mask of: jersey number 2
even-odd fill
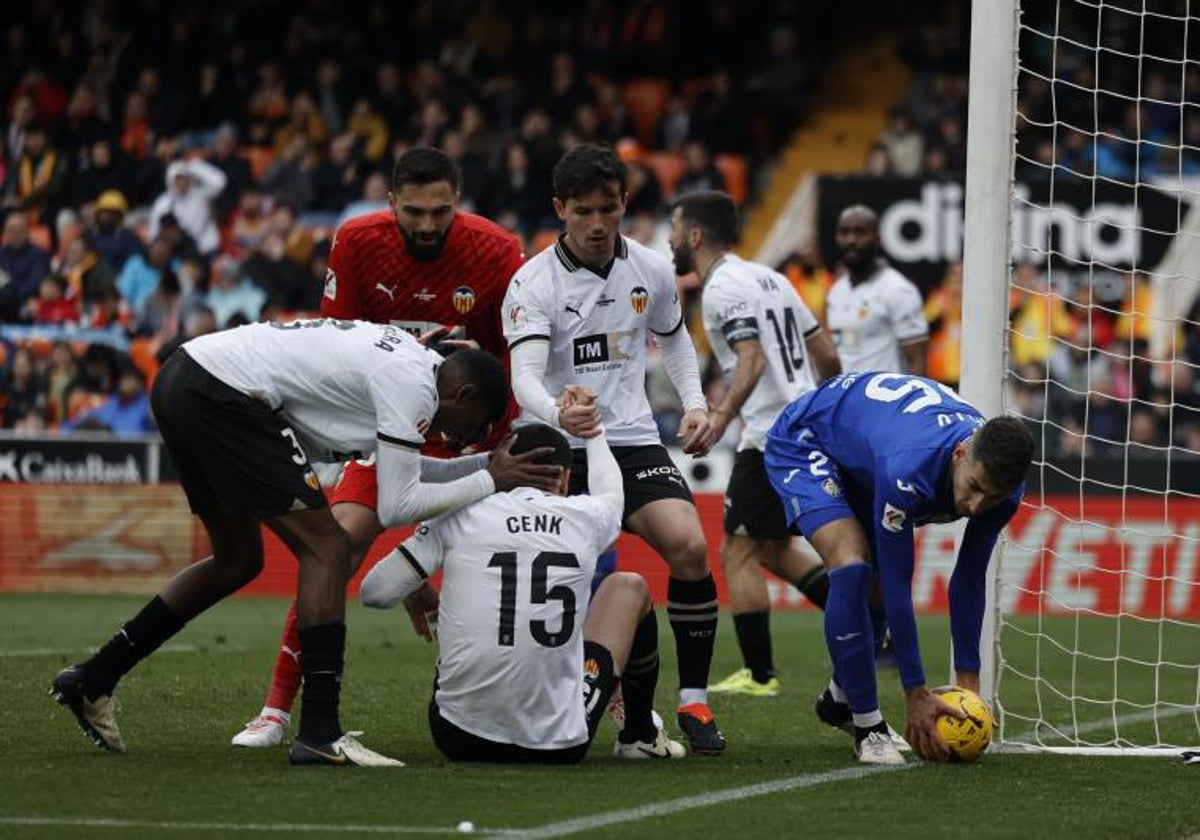
[[[573,634],[577,606],[574,591],[564,584],[548,588],[548,567],[581,568],[575,554],[563,552],[541,552],[535,557],[530,573],[530,603],[536,605],[557,601],[562,602],[563,614],[559,630],[548,630],[545,620],[529,621],[530,632],[536,642],[544,647],[558,647],[566,644]],[[517,572],[518,568],[516,552],[496,552],[488,563],[488,568],[499,568],[501,572],[501,595],[498,645],[511,648],[515,643],[516,606],[518,590]]]

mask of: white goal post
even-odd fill
[[[998,748],[1109,755],[1177,755],[1200,744],[1200,325],[1188,313],[1200,287],[1200,11],[1187,2],[1135,0],[974,0],[972,9],[960,392],[986,415],[1015,414],[1030,422],[1039,446],[1018,528],[1009,528],[989,568],[982,646],[981,692],[996,713]]]

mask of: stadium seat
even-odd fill
[[[738,206],[744,205],[748,197],[749,190],[747,161],[743,155],[721,154],[716,156],[713,164],[726,180],[726,190]]]
[[[640,141],[644,147],[653,147],[655,131],[671,94],[671,86],[667,80],[659,78],[640,78],[628,81],[623,88],[623,98]]]
[[[686,169],[686,162],[681,154],[673,152],[655,152],[644,156],[643,161],[655,174],[665,198],[669,199],[674,196],[677,184]]]

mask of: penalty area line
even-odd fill
[[[301,823],[238,823],[153,821],[76,817],[48,817],[32,816],[0,816],[0,825],[16,828],[69,827],[96,829],[171,831],[238,832],[335,833],[368,834],[454,834],[459,833],[455,827],[435,826],[373,825],[334,824],[328,825]],[[489,833],[485,828],[478,833]]]

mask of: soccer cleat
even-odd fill
[[[704,703],[694,703],[677,707],[677,725],[689,743],[692,756],[721,756],[726,748],[726,742],[716,724],[710,708]]]
[[[870,731],[862,739],[856,739],[854,750],[859,763],[874,765],[905,765],[906,760],[894,743],[891,737],[884,733],[875,731]]]
[[[309,745],[298,739],[292,745],[289,758],[291,765],[317,765],[379,767],[404,767],[404,762],[377,753],[361,744],[356,738],[363,732],[347,732],[335,741],[319,745]]]
[[[275,715],[260,715],[247,723],[242,731],[231,738],[231,745],[251,748],[266,748],[278,746],[282,743],[287,727],[287,722]]]
[[[717,684],[708,687],[708,692],[758,697],[776,697],[780,687],[777,677],[771,677],[765,684],[755,680],[749,668],[742,668]]]
[[[113,753],[125,753],[126,749],[116,722],[116,704],[112,695],[103,695],[92,700],[86,696],[81,668],[72,666],[60,672],[53,680],[50,692],[54,699],[73,713],[81,730],[100,748]]]
[[[855,732],[852,713],[848,705],[834,700],[830,691],[827,687],[824,692],[817,698],[815,705],[816,714],[821,721],[834,728],[840,729],[853,736]],[[896,749],[902,752],[911,752],[911,747],[901,735],[888,724],[888,734]]]
[[[613,755],[620,758],[629,759],[677,759],[685,757],[687,750],[680,742],[670,740],[660,725],[656,731],[656,737],[652,743],[640,741],[624,742],[619,735],[614,745]]]

